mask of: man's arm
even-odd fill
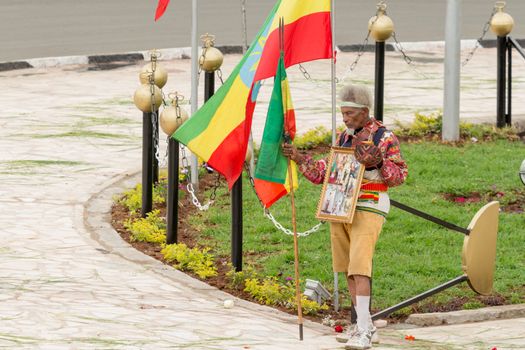
[[[327,168],[325,159],[318,160],[314,160],[311,156],[304,156],[301,164],[298,164],[298,168],[301,173],[311,182],[315,184],[319,184],[323,183],[325,176],[326,172],[326,168]]]
[[[408,168],[406,163],[401,154],[400,149],[399,142],[396,136],[390,131],[385,131],[383,136],[379,145],[383,155],[382,165],[379,169],[380,172],[386,185],[390,187],[394,187],[402,184],[406,180],[408,173]]]
[[[283,155],[290,159],[294,161],[298,166],[299,171],[311,182],[315,184],[321,184],[324,180],[326,169],[326,161],[323,159],[318,161],[314,160],[311,156],[305,155],[301,155],[293,145],[284,143],[282,146]]]

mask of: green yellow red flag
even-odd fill
[[[240,176],[245,158],[255,104],[261,80],[274,76],[280,55],[278,35],[279,27],[279,18],[283,17],[285,22],[284,28],[286,43],[284,62],[285,67],[299,63],[319,59],[332,57],[332,49],[330,12],[331,0],[278,0],[249,49],[226,81],[206,103],[186,122],[174,133],[173,137],[184,144],[210,166],[225,176],[230,188]]]
[[[295,117],[287,76],[284,64],[284,56],[281,56],[278,62],[277,70],[275,75],[274,86],[269,106],[255,173],[255,188],[258,196],[266,208],[270,207],[275,202],[290,191],[289,176],[289,169],[291,169],[294,188],[297,188],[297,174],[295,162],[291,162],[291,168],[288,167],[288,159],[282,154],[281,145],[286,141],[293,140],[296,132]]]

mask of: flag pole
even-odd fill
[[[337,48],[336,43],[335,20],[335,0],[331,0],[331,19],[332,41],[332,54],[333,56],[331,62],[331,81],[332,115],[332,146],[336,146],[336,125],[337,121],[336,116],[337,111],[336,110],[336,52]],[[337,313],[339,310],[339,295],[338,276],[338,272],[334,272],[334,292],[333,301],[334,309]]]
[[[292,224],[294,240],[294,256],[295,278],[296,299],[298,316],[299,334],[299,339],[303,341],[303,322],[302,311],[301,296],[299,276],[299,261],[298,240],[296,222],[296,211],[294,193],[294,187],[291,160],[288,158],[288,173],[292,211]],[[280,48],[281,55],[284,55],[284,18],[280,18],[279,26]],[[285,142],[290,143],[292,141],[290,137],[289,130],[285,130]],[[286,111],[284,111],[284,116],[286,119]],[[284,126],[288,125],[285,121]]]
[[[291,161],[288,159],[288,168],[290,189],[290,193],[292,209],[292,223],[294,238],[294,254],[295,276],[296,298],[298,314],[299,333],[299,337],[302,342],[303,339],[303,319],[302,314],[301,293],[299,283],[299,263],[298,240],[296,224],[296,212],[294,195],[293,180]]]
[[[192,19],[191,42],[192,47],[191,52],[191,115],[194,115],[198,108],[198,83],[199,75],[198,71],[199,63],[198,48],[199,50],[198,41],[198,4],[197,0],[192,0]],[[198,161],[197,156],[193,153],[191,153],[190,160],[190,180],[196,190],[198,187],[199,181],[198,178]]]

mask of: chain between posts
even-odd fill
[[[155,50],[150,52],[151,72],[148,76],[149,80],[151,97],[151,110],[152,116],[151,120],[152,124],[154,154],[161,167],[166,165],[166,154],[163,160],[160,156],[159,138],[157,130],[158,128],[158,112],[155,99],[155,75],[157,60],[159,56],[160,58],[160,53]]]
[[[413,63],[414,62],[412,58],[408,55],[403,47],[397,38],[396,33],[394,30],[392,33],[392,37],[398,50],[402,55],[404,60],[407,64],[415,73],[420,75],[425,78],[429,77],[423,73],[416,68]]]
[[[275,219],[271,213],[268,208],[266,208],[256,192],[254,179],[249,171],[248,164],[245,164],[251,186],[257,199],[258,199],[260,204],[263,209],[263,215],[269,219],[274,225],[277,229],[288,235],[294,235],[293,231],[286,228]],[[308,230],[303,232],[299,232],[296,234],[300,237],[307,237],[312,233],[317,232],[320,228],[325,222],[320,222]]]
[[[196,207],[201,211],[207,211],[214,202],[216,198],[216,192],[220,184],[220,175],[221,174],[217,173],[216,181],[214,185],[210,199],[207,203],[203,205],[199,200],[195,194],[195,190],[192,183],[188,181],[186,188],[188,192],[191,196],[192,204]],[[182,168],[181,172],[184,174],[188,174],[190,165],[185,152],[185,148],[181,143],[180,149],[182,156],[181,160]],[[177,109],[177,118],[179,118],[180,113],[180,109]]]
[[[224,85],[224,83],[221,69],[219,67],[216,71],[217,76],[219,79],[222,85]]]
[[[481,45],[481,41],[484,39],[486,34],[490,28],[490,24],[493,17],[497,11],[497,6],[494,6],[494,7],[487,22],[484,25],[481,36],[476,40],[476,43],[474,47],[469,53],[465,59],[462,63],[462,67],[464,67],[473,57],[475,53],[480,46]]]

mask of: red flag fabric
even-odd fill
[[[155,15],[155,21],[157,21],[164,13],[170,1],[171,0],[159,0]]]

